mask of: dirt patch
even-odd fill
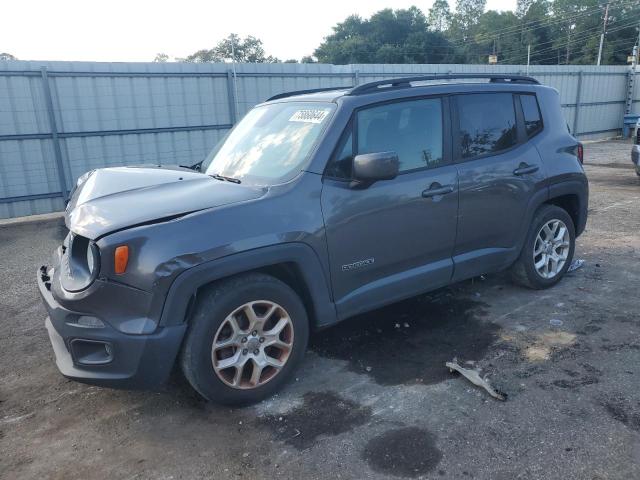
[[[414,477],[430,472],[436,467],[442,458],[442,454],[435,444],[435,437],[426,430],[415,427],[407,427],[388,431],[370,440],[364,450],[363,457],[372,469],[378,472],[397,476]]]
[[[497,338],[498,325],[481,319],[485,314],[486,304],[456,296],[450,289],[435,295],[426,295],[402,302],[346,321],[330,329],[318,333],[313,339],[311,349],[322,356],[349,361],[349,370],[370,375],[379,385],[413,384],[435,384],[451,378],[444,364],[455,357],[462,360],[481,360]]]
[[[562,331],[552,331],[539,334],[534,334],[515,332],[502,332],[501,339],[506,342],[513,344],[521,351],[523,357],[530,362],[540,362],[550,360],[553,353],[572,346],[576,343],[576,335],[574,334]]]
[[[311,447],[320,435],[336,435],[347,432],[358,426],[365,424],[371,417],[371,408],[363,406],[339,396],[333,392],[308,392],[303,397],[304,403],[287,414],[279,415],[269,415],[259,420],[259,424],[266,425],[274,431],[277,438],[301,450]]]

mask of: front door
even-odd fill
[[[456,167],[449,162],[448,139],[448,101],[440,98],[397,101],[357,111],[339,146],[325,177],[321,200],[326,230],[334,298],[340,319],[447,284],[452,276],[452,253],[456,231],[458,175]],[[351,167],[354,154],[396,151],[400,160],[400,173],[395,179],[377,182],[367,188],[353,188],[351,181]]]

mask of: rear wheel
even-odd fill
[[[284,283],[270,276],[261,274],[247,274],[223,281],[210,287],[200,295],[181,355],[182,370],[190,384],[206,399],[219,403],[240,405],[257,402],[273,394],[288,380],[301,361],[306,348],[309,332],[307,316],[304,306],[295,292]]]
[[[572,219],[564,209],[554,205],[543,205],[535,215],[519,258],[511,268],[512,277],[516,283],[535,289],[543,289],[555,285],[565,274],[573,258],[575,247],[575,229]]]

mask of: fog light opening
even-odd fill
[[[113,359],[113,353],[112,346],[105,342],[81,339],[75,339],[70,342],[70,344],[72,355],[76,363],[84,365],[97,365],[110,363]]]

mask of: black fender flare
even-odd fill
[[[257,248],[211,260],[190,268],[179,274],[173,282],[166,296],[159,323],[160,326],[171,326],[183,324],[186,318],[190,300],[198,288],[209,283],[234,275],[279,264],[292,263],[296,265],[303,278],[310,296],[312,312],[309,317],[316,320],[311,326],[316,328],[330,325],[337,322],[337,315],[330,291],[330,287],[317,254],[309,245],[299,242],[292,242],[282,244]]]
[[[510,263],[516,260],[519,256],[526,240],[529,229],[530,229],[531,223],[536,212],[549,198],[549,191],[547,186],[536,191],[530,198],[525,215],[525,220],[520,227],[521,229],[519,236],[519,240],[510,259]]]
[[[588,187],[586,183],[580,180],[567,180],[554,184],[552,184],[535,192],[532,196],[529,202],[526,213],[525,222],[523,222],[522,229],[519,236],[520,240],[515,251],[514,261],[519,256],[525,242],[527,234],[536,211],[544,204],[549,202],[554,199],[566,195],[577,195],[579,200],[579,222],[575,227],[577,236],[583,232],[586,224],[588,199]]]
[[[588,200],[589,190],[587,181],[575,179],[572,179],[549,185],[549,199],[551,199],[566,195],[577,195],[579,204],[578,207],[578,221],[575,228],[576,237],[582,234],[586,226],[588,213]]]

